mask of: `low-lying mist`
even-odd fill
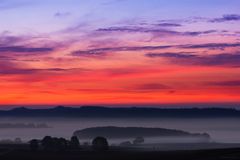
[[[25,141],[35,138],[40,139],[47,135],[59,137],[70,138],[74,131],[81,129],[92,127],[107,126],[130,127],[153,127],[160,128],[175,129],[187,131],[193,133],[206,133],[210,134],[212,142],[227,143],[240,143],[240,119],[236,118],[228,118],[198,119],[183,119],[178,118],[174,119],[158,118],[70,118],[22,118],[6,117],[0,119],[1,123],[15,124],[17,123],[30,124],[28,123],[37,124],[44,124],[51,127],[35,127],[29,128],[25,127],[11,128],[12,127],[4,128],[0,128],[0,139],[14,139],[18,137]],[[171,138],[156,138],[152,139],[146,137],[146,142],[153,143],[160,143],[169,142],[174,143],[183,142],[177,139]],[[189,140],[184,140],[184,142],[191,142],[191,140],[187,139]],[[116,141],[112,139],[112,143],[116,143]]]

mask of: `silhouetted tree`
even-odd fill
[[[45,136],[42,140],[41,143],[44,149],[44,150],[57,151],[63,151],[67,149],[67,144],[68,146],[67,142],[68,143],[66,139],[62,138],[53,137],[49,136]]]
[[[92,142],[92,146],[94,150],[101,151],[105,151],[109,149],[109,145],[107,139],[103,137],[96,137]]]
[[[56,150],[60,150],[61,146],[59,145],[61,145],[59,139],[60,138],[53,137],[52,139],[52,143],[51,150],[58,151]]]
[[[39,144],[38,140],[34,139],[33,138],[30,142],[30,149],[33,151],[35,151],[39,149]]]
[[[133,140],[133,144],[137,145],[143,143],[144,143],[144,138],[142,137],[137,137],[135,138],[137,139]]]
[[[58,149],[62,151],[67,149],[67,147],[68,143],[66,139],[62,138],[60,138],[58,139],[59,143],[58,141],[59,145],[58,148],[60,148]]]
[[[50,136],[46,136],[42,139],[41,143],[44,149],[47,150],[51,150],[53,147],[54,142],[52,141],[54,141],[52,137]]]
[[[80,147],[80,143],[77,137],[76,136],[72,136],[70,142],[70,148],[73,149],[79,149]]]

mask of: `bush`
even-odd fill
[[[96,137],[92,142],[92,146],[94,150],[99,151],[105,151],[109,149],[109,145],[107,139],[103,137]]]
[[[30,149],[33,151],[35,151],[39,149],[39,144],[38,140],[34,139],[30,141]]]
[[[70,142],[70,148],[73,149],[79,149],[80,147],[80,143],[77,137],[76,136],[72,136]]]
[[[50,136],[46,136],[42,139],[41,143],[45,151],[46,150],[51,150],[53,148],[54,142],[53,138]]]
[[[61,150],[66,150],[67,149],[68,141],[67,140],[63,138],[59,138],[58,141],[59,144],[58,149]]]
[[[66,150],[68,146],[67,147],[68,143],[67,140],[63,138],[59,138],[47,136],[45,136],[41,142],[42,145],[44,150],[53,151],[62,151]]]

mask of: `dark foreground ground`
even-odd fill
[[[11,159],[16,160],[240,160],[240,148],[230,149],[213,149],[209,150],[179,151],[133,151],[135,150],[130,151],[119,149],[112,149],[108,151],[100,152],[93,151],[89,150],[88,151],[84,150],[76,151],[63,151],[61,152],[57,151],[53,152],[41,151],[36,151],[34,152],[28,149],[24,148],[13,149],[9,148],[2,148],[0,151],[0,160],[7,160]]]

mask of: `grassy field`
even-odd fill
[[[60,151],[42,151],[44,150],[36,151],[31,151],[27,145],[20,145],[16,146],[12,145],[5,145],[0,147],[0,159],[3,160],[13,159],[26,160],[85,160],[142,160],[236,160],[240,159],[240,148],[228,149],[220,149],[198,150],[172,151],[145,151],[129,150],[121,148],[112,148],[108,151],[98,152],[90,150]]]

